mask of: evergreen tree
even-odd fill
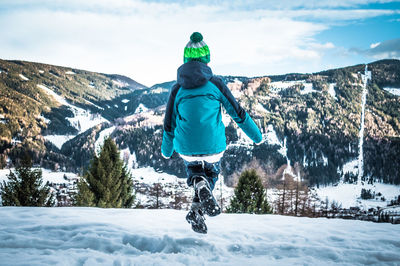
[[[272,213],[272,210],[267,201],[266,196],[265,190],[263,186],[260,178],[254,169],[246,170],[241,174],[239,178],[237,187],[235,189],[234,194],[227,212],[232,213],[250,213],[261,214]]]
[[[88,170],[77,186],[78,192],[75,198],[77,206],[93,206],[107,208],[130,208],[133,204],[134,199],[133,190],[133,182],[129,172],[121,159],[115,142],[110,137],[105,140],[98,157],[95,153]]]
[[[8,182],[4,181],[0,185],[2,201],[2,206],[45,206],[49,207],[54,205],[53,195],[50,191],[50,187],[46,186],[42,186],[42,173],[41,169],[32,169],[32,163],[31,158],[26,154],[21,161],[20,165],[16,167],[15,172],[10,171],[8,175]]]

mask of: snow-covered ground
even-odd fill
[[[318,93],[321,91],[317,91],[313,89],[313,87],[312,83],[305,83],[304,81],[303,86],[304,84],[304,89],[299,92],[302,94],[306,94],[314,92],[318,92]]]
[[[129,87],[129,84],[126,82],[122,81],[118,79],[116,80],[112,80],[112,81],[116,86],[121,87]]]
[[[48,169],[46,169],[42,168],[42,174],[43,184],[46,184],[47,182],[51,183],[60,184],[67,184],[71,183],[70,179],[71,180],[78,178],[77,174],[69,172],[55,172]],[[1,183],[8,180],[7,176],[10,172],[10,170],[14,172],[16,170],[13,168],[9,169],[0,169],[0,183]],[[68,180],[64,180],[64,176],[66,176]]]
[[[348,220],[318,218],[314,219],[272,215],[224,214],[206,220],[208,227],[208,235],[202,235],[192,232],[185,220],[186,211],[166,210],[115,209],[85,208],[52,208],[4,207],[0,210],[0,265],[47,265],[51,264],[64,265],[368,265],[398,265],[400,258],[400,227],[397,225]]]
[[[57,148],[61,149],[62,145],[66,142],[75,137],[75,135],[48,135],[44,136],[45,139],[53,143]]]
[[[400,96],[400,88],[394,88],[388,87],[384,87],[383,89],[391,93],[392,94],[399,96]]]
[[[276,91],[278,91],[286,89],[295,85],[301,84],[305,82],[304,80],[301,80],[297,81],[281,81],[271,82],[270,84],[271,90]]]
[[[342,208],[359,207],[364,210],[368,210],[370,208],[382,207],[386,207],[388,203],[400,194],[400,186],[392,185],[388,184],[376,183],[374,185],[366,184],[363,185],[339,183],[337,186],[331,186],[316,188],[315,190],[320,199],[324,201],[327,197],[330,202],[335,201],[342,205]],[[376,196],[376,199],[366,200],[362,200],[360,197],[362,188],[369,189],[376,194],[381,193],[382,196]],[[383,196],[385,200],[381,199]]]
[[[141,103],[140,103],[138,107],[136,109],[134,113],[136,114],[141,113],[147,112],[149,110],[146,106]]]
[[[56,93],[52,90],[45,86],[41,84],[37,85],[37,86],[56,99],[60,104],[68,107],[73,113],[75,117],[71,117],[66,118],[71,124],[74,127],[81,133],[91,128],[92,127],[104,122],[108,121],[99,114],[94,114],[89,111],[73,105],[69,103],[61,96]]]
[[[98,154],[100,151],[100,149],[103,144],[105,139],[110,136],[115,129],[116,128],[115,126],[111,126],[111,127],[105,129],[101,131],[98,138],[95,142],[95,150]]]
[[[328,92],[336,101],[337,99],[335,89],[334,89],[336,85],[336,83],[330,83],[329,85]]]

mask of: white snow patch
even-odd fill
[[[22,80],[27,81],[30,79],[28,78],[22,74],[19,74],[19,76]]]
[[[23,143],[21,141],[15,138],[12,138],[11,144],[15,145],[18,144]]]
[[[277,145],[282,146],[282,145],[277,136],[276,132],[273,127],[271,124],[267,126],[267,133],[265,133],[263,137],[268,144],[273,145]]]
[[[272,91],[278,91],[286,89],[295,85],[301,84],[301,83],[305,81],[275,81],[277,82],[272,82],[269,84]]]
[[[158,88],[155,88],[149,91],[151,92],[148,93],[153,94],[160,94],[166,92],[170,91],[169,90],[165,88],[161,87],[156,87]]]
[[[92,105],[101,110],[104,110],[104,108],[97,105],[85,99],[84,98],[85,102],[86,102],[91,105]]]
[[[127,103],[131,101],[127,99],[123,99],[122,101],[121,99],[121,102],[126,104]]]
[[[51,122],[52,121],[46,118],[41,114],[36,117],[39,119],[41,119],[47,124]]]
[[[101,131],[98,138],[95,143],[95,150],[97,154],[100,152],[101,147],[103,144],[105,139],[110,136],[115,129],[117,127],[113,126],[108,128],[107,128]]]
[[[394,95],[399,96],[400,96],[400,88],[394,88],[388,87],[384,87],[383,89],[388,92]]]
[[[231,117],[227,114],[225,110],[223,110],[222,113],[222,121],[225,127],[227,127],[231,121]]]
[[[42,185],[45,185],[48,181],[49,183],[62,184],[66,184],[71,182],[71,180],[79,179],[78,175],[74,173],[68,172],[57,172],[42,168],[42,179],[43,181]],[[8,177],[7,176],[9,175],[10,171],[15,172],[15,168],[11,168],[9,169],[1,169],[0,172],[0,183],[3,183],[3,181],[8,181]],[[64,179],[64,174],[67,178],[67,180]],[[39,169],[37,168],[32,168],[35,169]]]
[[[328,196],[329,202],[335,201],[342,204],[342,208],[359,207],[362,209],[367,210],[370,208],[383,207],[387,206],[389,202],[400,194],[400,186],[393,185],[380,183],[359,185],[355,184],[340,183],[335,186],[320,187],[315,189],[317,194],[321,200],[325,200]],[[364,200],[360,198],[362,188],[369,189],[376,194],[380,192],[385,199],[383,202],[380,197],[378,199]]]
[[[131,169],[139,167],[138,166],[136,158],[136,154],[134,150],[132,154],[128,146],[127,148],[120,151],[120,156],[122,160],[124,160],[127,165],[128,170],[131,171]]]
[[[134,113],[136,114],[141,113],[142,113],[146,112],[150,109],[145,106],[145,104],[144,106],[141,102],[138,107],[136,109]]]
[[[76,73],[72,71],[66,71],[65,74],[70,75],[75,75]]]
[[[109,122],[99,114],[94,114],[87,110],[80,108],[68,103],[64,98],[45,86],[43,85],[37,85],[37,86],[56,99],[60,104],[68,107],[73,113],[75,117],[68,117],[66,118],[71,124],[74,127],[81,133],[99,124],[105,122]]]
[[[304,85],[304,89],[299,92],[302,94],[306,94],[314,92],[320,93],[321,92],[313,89],[313,85],[312,83],[308,83],[304,82],[305,83],[301,83]]]
[[[356,159],[351,161],[350,161],[343,165],[343,174],[350,173],[354,175],[357,175],[358,173],[358,159]]]
[[[177,180],[184,180],[182,179],[178,179],[175,175],[171,175],[166,173],[160,172],[160,173],[155,171],[154,168],[150,167],[146,167],[144,168],[132,169],[131,172],[132,175],[135,180],[139,180],[142,183],[150,184],[159,183],[163,184],[170,183],[175,183],[179,181]]]
[[[270,113],[270,111],[265,108],[261,103],[258,103],[256,106],[256,110],[257,110],[261,112]]]
[[[36,86],[42,89],[48,94],[56,99],[61,105],[65,105],[69,107],[71,106],[64,98],[56,93],[52,90],[48,88],[45,85],[39,84]]]
[[[400,244],[400,231],[397,225],[349,220],[317,218],[302,218],[274,215],[224,214],[206,220],[209,232],[206,236],[194,233],[185,219],[186,211],[168,210],[117,209],[95,208],[44,208],[22,207],[2,207],[0,211],[0,235],[1,243],[0,256],[4,265],[52,265],[56,264],[75,265],[267,265],[396,265],[400,260],[398,249]]]
[[[112,80],[112,81],[116,86],[121,87],[129,87],[129,84],[126,82],[120,81],[122,80],[116,79],[118,80]]]
[[[48,136],[44,136],[44,138],[52,143],[59,149],[61,149],[64,143],[74,138],[76,136],[74,135],[46,135]]]
[[[335,94],[335,89],[334,89],[336,85],[336,83],[330,83],[329,85],[328,92],[332,97],[333,98],[336,100],[337,100],[336,93]]]
[[[322,153],[323,165],[323,166],[327,166],[328,164],[328,158],[323,154]]]

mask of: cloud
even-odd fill
[[[363,2],[354,0],[322,1],[308,1],[302,0],[296,4],[289,4],[296,1],[282,1],[287,4],[287,10],[280,10],[278,1],[223,1],[217,5],[212,1],[202,1],[198,4],[163,1],[156,2],[121,0],[108,1],[104,0],[70,1],[53,0],[21,1],[3,0],[0,7],[0,25],[8,25],[0,28],[0,57],[11,59],[20,59],[67,66],[108,73],[117,73],[127,75],[147,85],[175,79],[177,67],[182,64],[184,47],[193,31],[203,32],[205,42],[211,47],[211,64],[216,74],[247,75],[251,76],[282,73],[292,71],[304,72],[318,70],[319,63],[325,52],[336,48],[332,42],[319,42],[315,39],[316,35],[328,29],[330,23],[393,14],[397,10],[362,10],[356,9],[334,10],[323,7],[356,6]],[[311,9],[295,9],[298,7],[308,7]],[[311,70],[310,65],[316,66]]]
[[[380,45],[380,42],[376,42],[378,43],[372,43],[370,46],[371,49],[375,48]]]
[[[369,49],[361,49],[353,48],[349,50],[352,52],[354,52],[358,54],[365,55],[371,57],[375,59],[400,59],[400,38],[396,39],[393,39],[371,44]]]

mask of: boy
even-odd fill
[[[221,105],[225,108],[227,112],[243,131],[256,143],[260,143],[262,139],[261,132],[251,118],[237,102],[228,88],[221,79],[213,75],[211,70],[207,65],[210,60],[210,50],[203,40],[203,36],[199,32],[194,32],[184,50],[184,64],[178,68],[177,83],[172,87],[166,109],[163,137],[161,149],[164,158],[170,158],[174,150],[182,157],[186,166],[188,175],[187,184],[194,187],[195,192],[192,205],[186,219],[194,231],[200,233],[207,233],[207,228],[204,221],[204,213],[210,216],[220,215],[221,210],[212,193],[220,171],[220,160],[226,148],[225,128],[221,118]]]

